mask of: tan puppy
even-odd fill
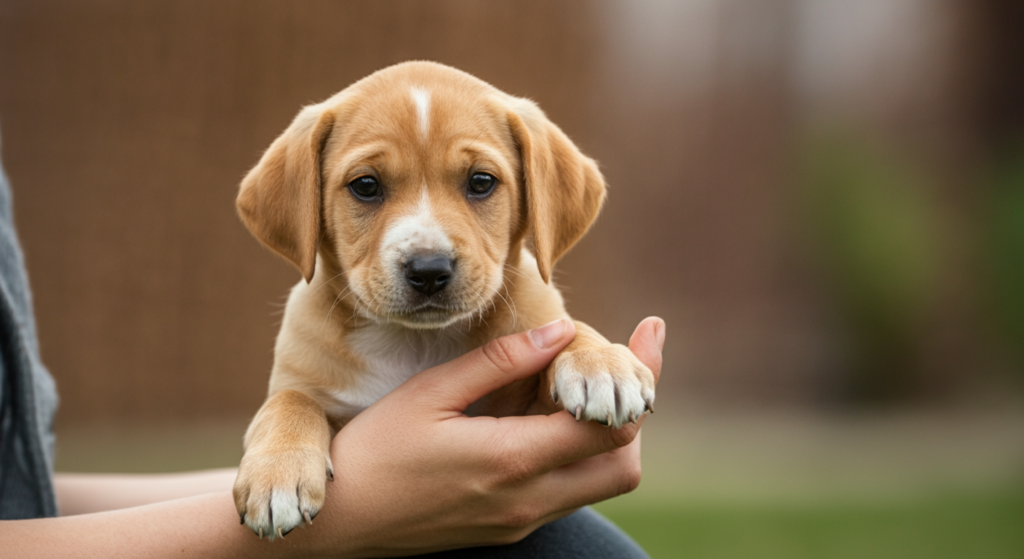
[[[328,451],[331,438],[350,419],[416,373],[452,359],[495,338],[539,326],[567,316],[560,293],[549,283],[553,264],[589,229],[605,198],[605,183],[597,167],[529,100],[512,97],[463,72],[436,63],[409,62],[381,70],[323,102],[303,109],[242,182],[236,205],[245,224],[262,243],[297,266],[305,278],[291,290],[277,342],[268,398],[245,433],[245,452],[234,488],[235,503],[244,523],[259,535],[280,536],[316,515],[324,502],[326,480],[334,477]],[[466,413],[498,416],[556,411],[559,405],[577,417],[617,427],[648,412],[654,400],[654,375],[622,345],[612,344],[588,326],[577,322],[575,339],[541,375],[505,388],[476,403]]]

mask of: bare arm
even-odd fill
[[[569,414],[500,418],[468,418],[460,410],[491,390],[540,371],[572,338],[573,328],[570,322],[560,332],[526,333],[505,337],[452,362],[421,373],[363,412],[334,438],[331,448],[336,480],[328,485],[327,504],[313,525],[272,543],[260,540],[240,525],[229,490],[133,508],[47,519],[0,522],[0,549],[5,557],[253,557],[371,557],[421,553],[435,550],[518,541],[546,522],[566,515],[579,507],[632,490],[639,482],[640,462],[638,424],[612,430],[590,423],[577,423]],[[657,375],[664,332],[662,322],[650,319],[640,324],[629,346]]]
[[[60,514],[66,516],[114,510],[229,490],[235,478],[236,468],[165,474],[96,474],[56,473],[54,482]]]
[[[0,547],[5,557],[58,557],[64,559],[105,557],[113,559],[135,557],[287,557],[285,546],[269,547],[238,527],[230,492],[222,491],[217,493],[126,509],[55,518],[3,522],[0,532]]]

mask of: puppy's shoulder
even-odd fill
[[[335,390],[351,385],[365,367],[365,362],[351,346],[344,333],[344,325],[353,319],[350,309],[342,305],[332,305],[331,290],[314,282],[310,284],[300,280],[291,290],[284,311],[281,327],[275,345],[274,368],[271,377],[272,392],[275,385],[307,385]]]
[[[508,265],[506,281],[511,284],[510,294],[512,298],[511,304],[516,312],[517,330],[530,329],[567,316],[563,298],[553,280],[549,283],[544,281],[540,275],[536,259],[525,247],[520,253],[518,261]]]

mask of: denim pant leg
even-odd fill
[[[477,558],[492,559],[649,559],[648,555],[631,539],[616,526],[589,508],[584,508],[569,516],[542,526],[520,542],[506,546],[484,547],[456,550],[420,556],[424,559],[473,559]]]

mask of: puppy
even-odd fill
[[[328,449],[332,436],[354,416],[416,373],[455,358],[497,337],[530,329],[567,316],[561,296],[550,282],[553,264],[590,228],[604,200],[606,185],[597,167],[529,100],[513,97],[461,71],[435,63],[411,61],[376,72],[321,103],[305,107],[242,181],[236,204],[242,221],[261,243],[296,266],[304,277],[290,292],[276,346],[268,397],[244,435],[245,451],[234,487],[234,500],[243,522],[259,536],[282,536],[316,515],[325,500],[325,483],[334,476]],[[575,339],[542,374],[499,390],[471,406],[467,414],[500,416],[555,411],[561,406],[576,417],[618,427],[650,411],[654,398],[654,376],[624,345],[612,344],[587,325],[577,322]]]

